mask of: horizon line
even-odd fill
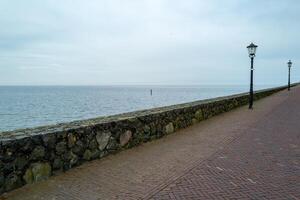
[[[1,85],[0,83],[0,87],[9,86],[18,86],[25,87],[30,86],[28,87],[35,86],[58,86],[56,87],[63,86],[248,86],[248,84],[39,84],[41,85],[35,84],[23,84],[25,85],[17,84],[7,84]],[[271,84],[256,84],[254,85],[265,86],[284,85],[286,84],[281,84],[279,83],[275,84],[269,83]]]

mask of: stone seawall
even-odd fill
[[[88,161],[101,158],[109,154],[128,148],[159,138],[183,128],[187,127],[218,114],[228,111],[248,103],[248,93],[235,95],[170,106],[105,117],[41,127],[30,129],[25,129],[0,133],[0,194],[22,186],[28,184],[48,179],[51,175],[62,172]],[[255,93],[254,98],[256,100],[267,96],[286,88],[287,87],[279,87],[266,90],[262,90]]]

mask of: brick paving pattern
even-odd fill
[[[82,199],[94,200],[101,199],[245,199],[300,199],[300,87],[292,88],[291,92],[284,91],[254,103],[254,110],[250,111],[245,107],[214,117],[201,123],[166,137],[108,157],[88,163],[64,173],[51,177],[48,181],[32,184],[3,195],[0,199],[32,200],[37,199],[55,200]]]
[[[242,134],[223,150],[216,153],[200,165],[197,166],[170,184],[153,195],[151,199],[296,199],[300,199],[300,104],[300,94],[294,96],[290,96],[288,100],[282,103],[256,123],[249,127],[249,130]],[[300,92],[299,88],[296,89]]]

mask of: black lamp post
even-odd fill
[[[292,66],[292,63],[290,59],[288,63],[287,62],[288,66],[288,91],[290,91],[290,70]]]
[[[247,47],[249,55],[249,56],[251,59],[251,69],[250,84],[250,88],[249,105],[249,109],[252,109],[253,103],[253,63],[256,51],[256,49],[258,46],[252,43],[248,46]]]

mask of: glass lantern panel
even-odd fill
[[[253,47],[249,47],[248,49],[249,55],[255,54],[254,53],[254,48]]]
[[[249,55],[251,55],[251,48],[249,46],[248,51]]]

